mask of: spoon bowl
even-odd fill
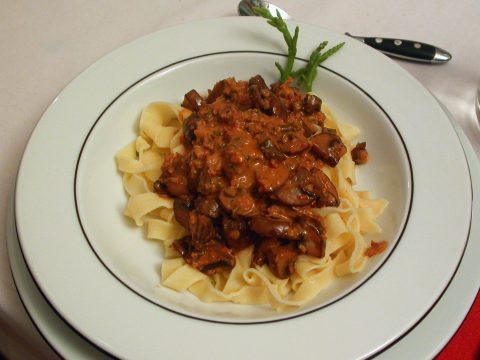
[[[272,16],[277,16],[277,11],[283,19],[291,19],[290,15],[280,8],[272,4],[262,0],[241,0],[238,5],[238,14],[242,16],[256,16],[253,8],[258,7],[264,8],[268,10]]]

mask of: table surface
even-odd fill
[[[1,0],[0,5],[0,42],[2,49],[0,60],[0,132],[2,136],[0,147],[0,218],[6,219],[7,201],[12,190],[17,169],[25,146],[32,131],[42,114],[57,94],[77,75],[89,65],[116,48],[139,37],[170,26],[196,20],[236,15],[237,1],[191,0],[136,0],[74,0],[68,1],[56,0],[34,1]],[[277,4],[299,21],[313,24],[339,32],[348,31],[353,34],[411,39],[434,44],[451,52],[454,58],[445,65],[428,65],[403,61],[397,63],[412,74],[448,108],[471,142],[476,153],[480,158],[480,130],[475,111],[476,88],[480,83],[480,20],[480,2],[476,0],[402,0],[348,0],[326,1],[311,0],[299,2],[276,0]],[[9,267],[6,245],[5,219],[0,224],[0,353],[11,359],[53,359],[57,358],[37,332],[28,318],[15,289]]]

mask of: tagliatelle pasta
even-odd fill
[[[325,107],[321,110],[326,114],[325,125],[337,131],[348,150],[335,167],[325,167],[325,173],[337,189],[340,200],[339,207],[324,207],[314,210],[324,218],[326,230],[325,255],[321,258],[300,254],[295,262],[294,271],[286,280],[276,277],[266,264],[252,268],[253,245],[235,253],[235,265],[231,271],[218,273],[208,276],[189,265],[171,245],[174,241],[187,235],[188,231],[176,221],[173,211],[173,200],[154,191],[153,183],[160,175],[166,153],[184,153],[181,125],[190,111],[169,103],[158,102],[147,105],[140,117],[138,138],[116,154],[117,167],[123,174],[123,184],[129,198],[123,215],[131,218],[138,226],[147,226],[147,238],[163,242],[165,251],[161,271],[161,284],[178,292],[189,291],[204,302],[232,302],[242,304],[266,304],[281,310],[306,304],[338,277],[350,275],[361,271],[368,259],[364,252],[369,248],[371,236],[381,234],[381,229],[376,221],[388,204],[385,199],[373,199],[368,191],[355,191],[356,177],[356,166],[350,154],[352,142],[360,133],[359,128],[345,124],[337,124],[331,112]]]

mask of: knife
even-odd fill
[[[389,56],[407,60],[435,64],[440,64],[448,62],[452,57],[450,53],[442,49],[429,44],[416,41],[390,38],[376,37],[367,37],[355,36],[347,32],[344,34],[363,42]],[[255,12],[255,7],[259,7],[267,9],[274,18],[278,14],[284,19],[291,19],[290,15],[280,8],[264,0],[241,0],[238,6],[237,13],[242,16],[258,16]]]
[[[417,61],[434,64],[442,64],[448,62],[453,56],[447,51],[429,44],[416,41],[392,38],[374,37],[367,37],[355,36],[347,32],[344,34],[363,42],[389,56],[413,61]]]

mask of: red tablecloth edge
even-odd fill
[[[434,360],[480,360],[480,293],[477,292],[476,298],[469,312],[459,328],[451,339]]]

